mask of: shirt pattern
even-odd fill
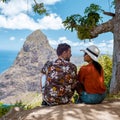
[[[75,65],[70,62],[66,61],[62,59],[58,58],[53,64],[53,65],[48,68],[47,81],[46,79],[45,89],[43,95],[44,93],[44,98],[43,98],[49,105],[53,105],[64,104],[69,103],[74,93],[74,88],[76,84],[77,73],[77,69]]]

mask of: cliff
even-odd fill
[[[49,45],[47,38],[40,30],[36,30],[27,37],[22,49],[21,49],[16,58],[13,65],[6,71],[2,74],[0,76],[0,101],[2,101],[6,103],[12,103],[16,101],[20,101],[24,95],[25,94],[29,92],[40,92],[40,86],[41,72],[40,74],[41,69],[46,61],[49,60],[54,60],[56,57],[56,53],[54,49]]]

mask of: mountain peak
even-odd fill
[[[26,41],[30,41],[28,42],[33,41],[38,41],[39,43],[42,42],[46,42],[44,43],[48,42],[47,37],[43,34],[41,30],[37,29],[39,30],[37,30],[33,32],[28,36]],[[39,40],[40,40],[40,41],[39,42]]]
[[[6,103],[15,101],[15,99],[20,100],[22,99],[21,93],[22,94],[29,92],[40,92],[40,86],[41,72],[40,74],[41,69],[46,61],[50,60],[54,60],[56,57],[56,53],[54,49],[50,46],[46,36],[39,30],[37,30],[35,31],[29,35],[24,43],[23,47],[18,54],[14,62],[14,63],[7,71],[0,75],[0,100]],[[19,97],[14,97],[17,96]]]

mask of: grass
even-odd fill
[[[20,101],[16,101],[16,103],[12,104],[11,103],[8,107],[5,103],[1,102],[0,103],[0,117],[1,117],[6,114],[6,113],[10,111],[10,109],[14,108],[12,107],[16,107],[16,106],[21,108],[25,110],[32,109],[38,106],[41,106],[42,99],[42,95],[38,93],[32,92],[34,93],[31,92],[23,95],[20,96],[25,96],[21,98],[23,99]]]
[[[117,94],[108,94],[106,98],[104,99],[107,100],[113,100],[120,99],[120,92]]]

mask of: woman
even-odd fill
[[[98,57],[100,53],[100,50],[94,45],[92,45],[90,46],[84,50],[82,50],[84,53],[84,62],[85,60],[88,64],[84,66],[81,67],[78,74],[78,78],[79,82],[83,87],[80,88],[79,90],[80,97],[81,101],[87,104],[96,104],[101,103],[104,99],[106,95],[106,88],[104,84],[104,74],[102,66],[98,63]],[[82,88],[84,89],[80,90]]]

